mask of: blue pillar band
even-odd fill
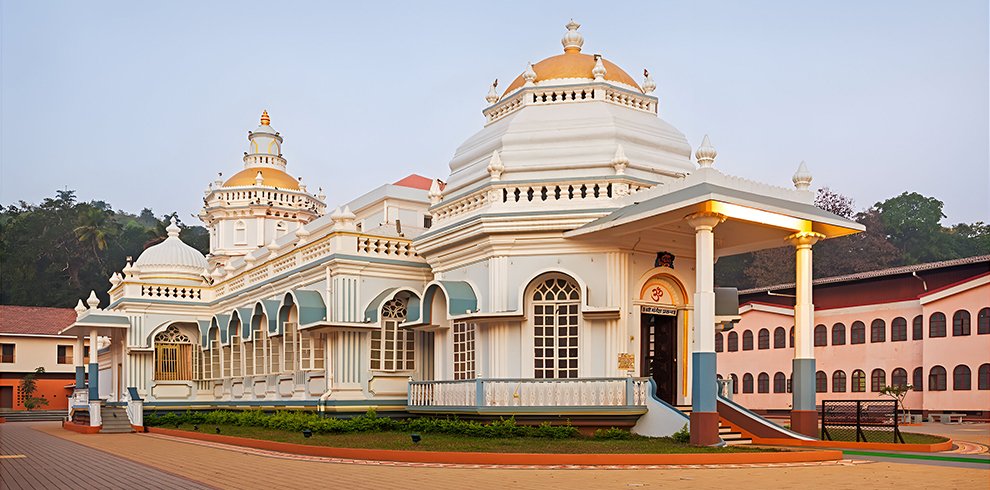
[[[99,399],[99,363],[90,363],[88,368],[89,380],[88,379],[89,387],[89,400],[91,401]]]
[[[716,363],[716,354],[713,352],[692,352],[692,359],[693,366],[692,373],[692,410],[695,412],[717,412],[716,394],[717,392]]]
[[[792,359],[792,409],[804,411],[816,411],[816,360],[812,358],[810,359]]]
[[[81,389],[85,387],[85,366],[75,366],[75,389]]]

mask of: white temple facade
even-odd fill
[[[738,320],[730,292],[713,288],[713,264],[720,257],[793,243],[798,258],[795,359],[795,428],[800,432],[814,414],[814,363],[812,345],[811,251],[815,241],[862,231],[862,226],[814,207],[810,174],[804,166],[793,176],[794,188],[776,187],[722,174],[715,165],[716,151],[706,136],[694,153],[686,136],[658,116],[661,107],[650,75],[639,81],[603,57],[584,53],[580,26],[572,21],[563,39],[564,52],[529,66],[503,91],[490,87],[483,127],[457,149],[442,180],[414,175],[374,190],[327,213],[328,196],[313,193],[287,173],[281,135],[273,129],[267,111],[250,135],[242,171],[209,185],[200,217],[210,230],[210,254],[205,256],[182,242],[174,222],[165,241],[150,248],[111,279],[109,307],[80,303],[78,322],[65,332],[112,339],[110,349],[90,371],[110,369],[110,389],[87,386],[78,366],[76,411],[88,407],[91,424],[99,421],[97,406],[116,403],[161,409],[306,407],[329,412],[397,411],[412,414],[455,413],[621,423],[647,435],[668,435],[689,423],[695,444],[719,444],[718,420],[723,404],[716,381],[714,335]]]

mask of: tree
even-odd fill
[[[883,226],[888,240],[901,251],[908,265],[951,258],[951,251],[946,247],[947,241],[940,222],[945,216],[942,211],[943,203],[937,199],[923,196],[914,192],[905,192],[900,195],[875,204],[872,209],[878,214],[880,222]]]
[[[913,389],[913,385],[907,385],[885,386],[878,391],[880,395],[892,398],[898,402],[898,415],[907,411],[904,405],[904,399],[906,398],[906,394]]]
[[[34,373],[27,374],[20,382],[20,391],[24,396],[24,400],[23,404],[26,410],[32,410],[39,407],[48,405],[48,400],[43,397],[34,397],[37,387],[36,379],[38,374],[43,374],[46,370],[42,367],[37,367]]]

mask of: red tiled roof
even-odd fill
[[[410,174],[410,175],[394,183],[393,185],[414,188],[428,191],[432,185],[433,179],[428,178],[417,174]]]
[[[54,335],[73,323],[76,319],[76,312],[69,308],[0,305],[0,334],[21,334]]]

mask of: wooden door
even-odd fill
[[[642,314],[641,319],[642,358],[641,371],[641,376],[653,378],[657,388],[656,393],[657,397],[670,404],[675,404],[676,386],[676,369],[677,363],[676,352],[676,317],[662,315]]]

